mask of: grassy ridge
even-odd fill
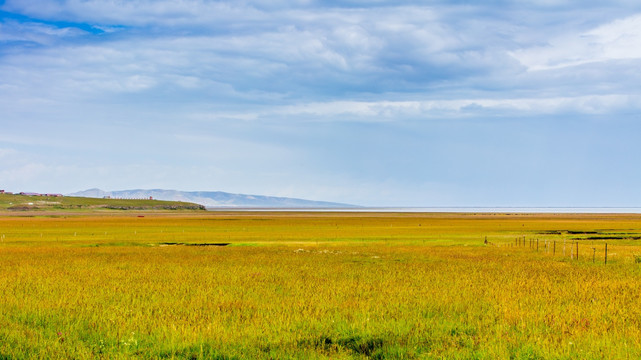
[[[490,215],[395,214],[206,213],[198,215],[128,217],[76,216],[65,218],[0,217],[0,345],[0,358],[185,358],[330,359],[515,358],[519,359],[634,358],[641,356],[641,302],[641,268],[633,256],[641,250],[634,237],[641,232],[641,216],[547,215],[497,216]],[[557,242],[557,254],[514,245],[516,236]],[[592,263],[592,249],[601,247],[608,240],[611,252],[610,264]],[[230,242],[228,247],[164,246],[171,242],[190,243]],[[579,261],[569,258],[569,242],[580,242]],[[605,241],[589,237],[616,237]],[[568,245],[564,256],[562,246],[564,239]],[[492,244],[484,245],[485,236]]]
[[[104,199],[76,197],[33,196],[9,194],[0,194],[0,210],[18,211],[41,210],[97,210],[101,209],[122,210],[204,210],[203,206],[197,204],[175,201],[114,199]]]

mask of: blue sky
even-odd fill
[[[641,3],[634,1],[356,1],[66,0],[0,0],[0,187],[10,191],[71,192],[96,187],[106,190],[145,188],[218,191],[295,197],[376,206],[641,206]]]

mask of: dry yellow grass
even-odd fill
[[[641,252],[634,238],[641,235],[641,216],[626,215],[323,214],[315,213],[203,213],[174,215],[23,217],[1,217],[0,227],[0,358],[407,358],[638,358],[641,354],[641,264],[637,264],[634,255]],[[579,240],[579,261],[569,259],[569,243]],[[609,264],[603,265],[603,248],[606,240],[610,249]],[[227,247],[167,244],[221,243],[232,243]],[[556,242],[556,254],[545,251],[544,241]],[[539,238],[539,252],[529,247],[530,240]],[[515,239],[526,237],[526,247],[516,247]],[[592,263],[593,247],[600,257]],[[566,257],[561,246],[566,240]]]

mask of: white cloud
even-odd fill
[[[8,21],[0,24],[0,42],[28,42],[46,45],[51,45],[63,38],[76,37],[86,34],[86,32],[77,28],[71,27],[57,27],[40,23],[32,22],[22,23],[15,21]]]
[[[531,95],[541,87],[551,89],[563,85],[562,80],[551,78],[519,78],[500,41],[488,49],[482,41],[494,41],[505,35],[503,23],[484,19],[467,21],[460,32],[451,25],[456,11],[444,12],[438,7],[401,6],[367,9],[279,9],[273,19],[260,11],[238,18],[239,24],[254,21],[254,14],[263,20],[249,31],[212,32],[199,30],[193,33],[119,36],[102,41],[69,42],[64,45],[15,52],[4,56],[0,62],[0,94],[8,108],[26,108],[28,104],[47,105],[121,101],[118,96],[137,95],[140,102],[182,102],[194,104],[186,116],[223,119],[254,119],[297,116],[339,120],[359,118],[368,121],[387,121],[396,117],[431,117],[474,116],[482,112],[551,114],[560,112],[599,113],[634,105],[624,88],[606,92],[576,87],[577,92],[560,96],[562,91],[549,91],[539,97]],[[588,40],[579,41],[574,49],[563,42],[575,35],[560,36],[559,45],[544,51],[534,47],[512,53],[530,69],[549,69],[579,62],[636,57],[641,46],[630,46],[641,37],[641,16],[633,16],[583,33]],[[176,8],[192,4],[201,10],[186,9],[174,16],[200,16],[191,13],[207,13],[201,16],[223,16],[236,8],[228,4],[199,1],[174,2],[132,1],[119,11],[157,14],[159,23]],[[103,17],[106,7],[118,6],[117,2],[78,1],[48,2],[38,9],[22,2],[7,1],[6,6],[28,12],[41,12],[53,15],[75,11],[79,14],[91,7],[101,7]],[[489,27],[502,30],[486,39],[482,29]],[[489,97],[483,97],[484,87],[502,86],[501,92],[489,91]],[[597,57],[588,50],[601,47],[603,53]],[[512,87],[522,87],[524,95],[511,93]],[[207,15],[209,7],[221,10],[214,15]],[[470,86],[482,88],[471,96]],[[468,94],[458,91],[466,87]]]
[[[640,95],[591,95],[571,97],[543,98],[466,99],[410,101],[339,101],[307,103],[298,105],[276,106],[256,112],[224,113],[197,114],[196,119],[229,119],[256,120],[266,118],[286,119],[322,121],[363,121],[367,122],[398,121],[404,119],[452,118],[486,116],[488,112],[498,116],[529,115],[547,115],[563,113],[586,114],[605,114],[639,107]]]
[[[592,63],[616,60],[641,59],[641,13],[623,19],[617,20],[582,33],[567,34],[551,39],[549,45],[523,49],[512,52],[512,56],[516,58],[531,71],[557,69]]]

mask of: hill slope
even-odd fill
[[[347,204],[307,200],[294,198],[265,196],[257,195],[236,194],[217,191],[196,191],[190,192],[173,190],[153,189],[143,189],[112,191],[105,191],[98,189],[90,189],[68,195],[83,197],[102,198],[107,196],[118,199],[147,199],[150,197],[160,200],[179,201],[191,202],[203,205],[207,207],[238,207],[261,208],[338,208],[355,207],[357,206]]]
[[[93,210],[97,209],[114,210],[204,210],[203,206],[198,204],[185,202],[173,201],[163,201],[144,199],[110,199],[66,196],[62,197],[41,195],[35,196],[12,194],[0,194],[0,210],[20,211],[39,210]]]

